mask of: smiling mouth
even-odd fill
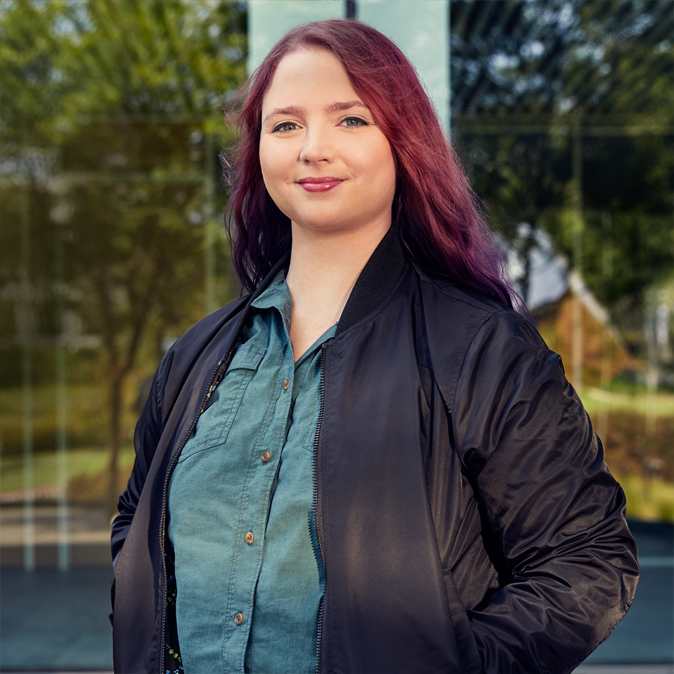
[[[312,192],[325,192],[337,186],[344,180],[332,177],[322,177],[320,178],[305,178],[296,182],[307,191]]]

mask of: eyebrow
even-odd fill
[[[370,111],[369,107],[359,100],[351,100],[353,101],[338,102],[334,102],[325,107],[325,111],[329,113],[342,111],[358,107]],[[300,106],[288,106],[287,107],[275,108],[270,111],[268,115],[266,115],[262,123],[263,125],[272,117],[279,115],[291,115],[300,116],[304,111]]]

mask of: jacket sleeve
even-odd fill
[[[604,462],[603,448],[577,395],[565,377],[559,356],[548,349],[534,328],[520,317],[507,311],[495,314],[483,324],[468,350],[458,378],[452,420],[454,437],[481,512],[484,542],[500,577],[499,588],[468,615],[486,673],[570,672],[606,638],[630,606],[638,578],[635,544],[624,518],[625,496]]]
[[[135,458],[133,469],[125,490],[121,495],[118,502],[118,513],[112,521],[111,550],[114,569],[129,530],[161,433],[162,410],[160,397],[162,374],[167,359],[166,355],[154,376],[147,401],[136,425],[134,436]]]

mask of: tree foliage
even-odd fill
[[[672,277],[672,190],[674,186],[674,79],[671,1],[625,0],[621,2],[546,0],[516,3],[497,0],[493,3],[452,3],[453,110],[459,146],[478,194],[485,200],[494,224],[526,261],[531,241],[518,239],[518,222],[545,229],[551,236],[557,250],[572,262],[580,249],[580,271],[595,295],[611,309],[629,305],[633,311],[641,311],[647,289]],[[574,242],[575,211],[579,208],[583,232]],[[575,153],[579,152],[579,176],[574,169]],[[574,134],[581,136],[574,150]],[[489,30],[480,30],[479,25],[492,25]]]
[[[31,141],[52,143],[75,131],[76,124],[95,115],[105,118],[123,115],[175,115],[213,116],[245,79],[246,29],[244,8],[237,3],[217,0],[3,0],[0,4],[0,116],[5,139],[14,132],[31,132]]]
[[[143,370],[151,370],[161,354],[162,338],[182,331],[204,314],[204,234],[214,217],[218,181],[215,158],[228,133],[224,128],[221,107],[232,98],[245,79],[246,29],[244,7],[225,0],[5,0],[0,3],[0,144],[8,178],[2,186],[9,192],[17,187],[31,201],[46,202],[45,207],[13,222],[30,230],[32,307],[63,294],[65,309],[77,314],[85,332],[101,339],[101,375],[109,386],[111,488],[116,484],[117,460],[121,441],[129,435],[120,427],[124,388],[143,348],[153,362]],[[36,260],[53,258],[59,245],[66,260],[64,278],[58,279],[54,262],[35,275]],[[14,249],[2,251],[19,277],[21,272],[20,235],[3,237]],[[42,177],[30,161],[31,155],[42,159]],[[40,283],[47,289],[41,294],[34,290]],[[62,332],[57,324],[52,340]],[[111,490],[110,507],[116,497]]]

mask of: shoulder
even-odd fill
[[[174,352],[198,349],[204,344],[212,340],[219,332],[236,318],[249,300],[250,296],[246,295],[228,304],[214,312],[206,316],[192,326],[172,344],[169,350]]]
[[[545,343],[532,322],[511,308],[505,307],[492,297],[480,292],[446,279],[431,276],[417,269],[420,287],[420,294],[424,308],[424,314],[428,329],[440,333],[445,341],[449,339],[455,347],[462,346],[466,349],[480,334],[491,339],[518,339],[545,347]]]
[[[535,327],[528,319],[486,295],[447,280],[432,277],[418,270],[424,325],[433,371],[448,409],[453,409],[459,379],[484,364],[489,363],[491,371],[488,379],[496,382],[498,371],[520,361],[539,361],[551,353]]]
[[[426,293],[436,295],[439,301],[443,301],[450,305],[461,307],[466,311],[486,316],[503,311],[504,306],[489,296],[447,279],[430,275],[418,269],[417,270],[422,289]]]
[[[234,336],[238,323],[238,319],[251,296],[245,296],[234,301],[205,317],[191,327],[170,346],[162,359],[155,376],[155,382],[158,398],[163,399],[167,393],[172,400],[189,374],[200,367],[202,363],[223,357],[228,344]]]

